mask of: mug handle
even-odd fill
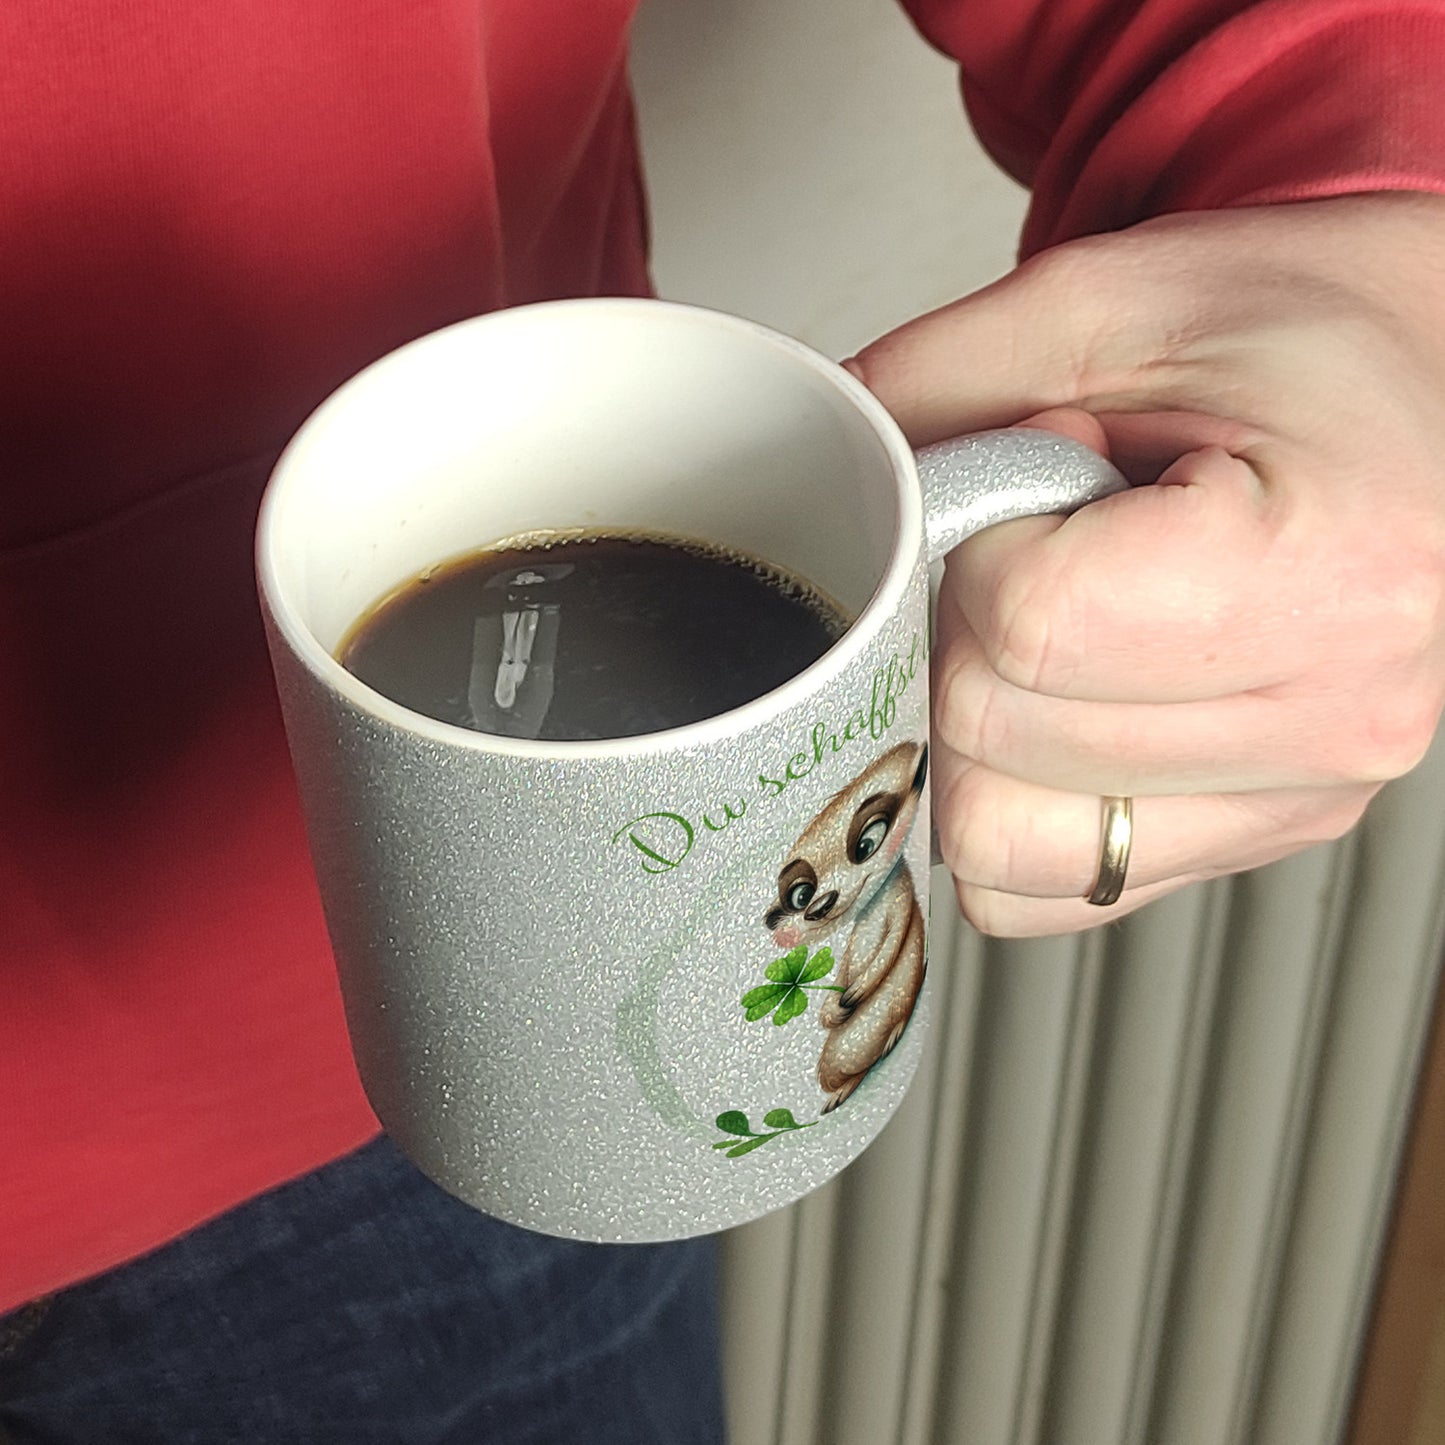
[[[936,562],[966,538],[996,522],[1024,516],[1070,513],[1093,501],[1130,488],[1125,478],[1104,458],[1082,444],[1046,431],[1027,428],[1008,428],[977,433],[928,446],[915,453],[923,498],[926,554],[930,562]]]
[[[1079,442],[1039,429],[1008,428],[972,434],[928,446],[915,453],[923,504],[926,557],[935,564],[963,540],[993,523],[1024,516],[1070,513],[1094,501],[1130,488],[1126,478],[1104,458]],[[930,829],[930,860],[933,867],[943,864],[936,827]]]

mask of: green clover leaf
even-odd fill
[[[792,987],[777,1006],[773,1019],[775,1025],[782,1026],[807,1010],[807,996],[800,987]]]
[[[778,983],[791,985],[797,983],[805,969],[807,952],[806,945],[799,944],[788,953],[769,964],[765,971],[765,976]]]
[[[753,1132],[747,1115],[739,1110],[728,1110],[718,1115],[715,1122],[725,1137],[710,1144],[711,1149],[723,1152],[726,1158],[736,1158],[747,1154],[773,1139],[781,1137],[785,1134],[813,1127],[818,1121],[800,1125],[788,1108],[774,1108],[766,1112],[763,1120],[764,1132]]]
[[[820,948],[809,960],[806,945],[800,944],[772,962],[765,968],[765,975],[771,982],[753,988],[742,994],[741,1001],[747,1022],[756,1022],[772,1013],[774,1025],[781,1026],[804,1013],[808,1007],[806,990],[817,988],[841,991],[840,987],[816,982],[832,971],[835,961],[829,947]]]
[[[763,985],[744,994],[741,1001],[746,1011],[747,1022],[754,1022],[766,1016],[794,989],[789,985],[774,983]]]
[[[801,984],[810,983],[822,978],[832,971],[834,964],[834,959],[830,948],[826,945],[817,951],[796,980]]]
[[[776,1136],[772,1134],[764,1134],[733,1145],[727,1149],[725,1157],[732,1158],[737,1158],[759,1147]]]

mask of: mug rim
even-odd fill
[[[705,747],[745,734],[817,693],[858,659],[882,624],[904,603],[923,537],[922,502],[914,453],[898,424],[879,400],[851,373],[805,343],[758,322],[709,307],[642,297],[599,297],[543,301],[486,312],[431,331],[384,354],[332,390],[298,428],[277,459],[263,493],[256,526],[255,563],[262,608],[290,652],[320,684],[358,710],[400,730],[453,749],[536,760],[582,761]],[[791,358],[841,394],[868,423],[887,454],[894,495],[894,531],[885,568],[866,605],[841,638],[805,669],[749,702],[683,726],[617,738],[564,740],[525,739],[487,733],[427,716],[389,698],[352,674],[319,642],[281,585],[274,557],[284,497],[298,471],[305,444],[376,372],[403,367],[437,338],[463,331],[524,323],[528,313],[561,310],[640,314],[660,309],[695,324],[743,334]]]

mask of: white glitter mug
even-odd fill
[[[860,1154],[900,1104],[928,1032],[928,563],[968,534],[1003,517],[1069,510],[1123,487],[1119,474],[1087,449],[1039,431],[994,432],[914,454],[888,413],[850,374],[797,342],[721,313],[651,301],[603,299],[536,304],[463,322],[399,349],[341,387],[304,425],[277,466],[260,513],[257,566],[272,655],[357,1065],[375,1111],[403,1152],[443,1187],[493,1216],[559,1236],[604,1241],[677,1239],[749,1221],[820,1186]],[[672,534],[757,556],[817,587],[857,620],[815,664],[753,703],[681,729],[608,741],[552,743],[484,735],[414,714],[359,683],[331,654],[372,603],[428,566],[518,534],[575,528]]]

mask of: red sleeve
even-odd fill
[[[960,62],[964,98],[981,139],[997,161],[1034,191],[1021,246],[1025,255],[1070,237],[1116,229],[1157,214],[1384,189],[1445,192],[1445,6],[1438,0],[1041,0],[903,0],[926,37]]]

